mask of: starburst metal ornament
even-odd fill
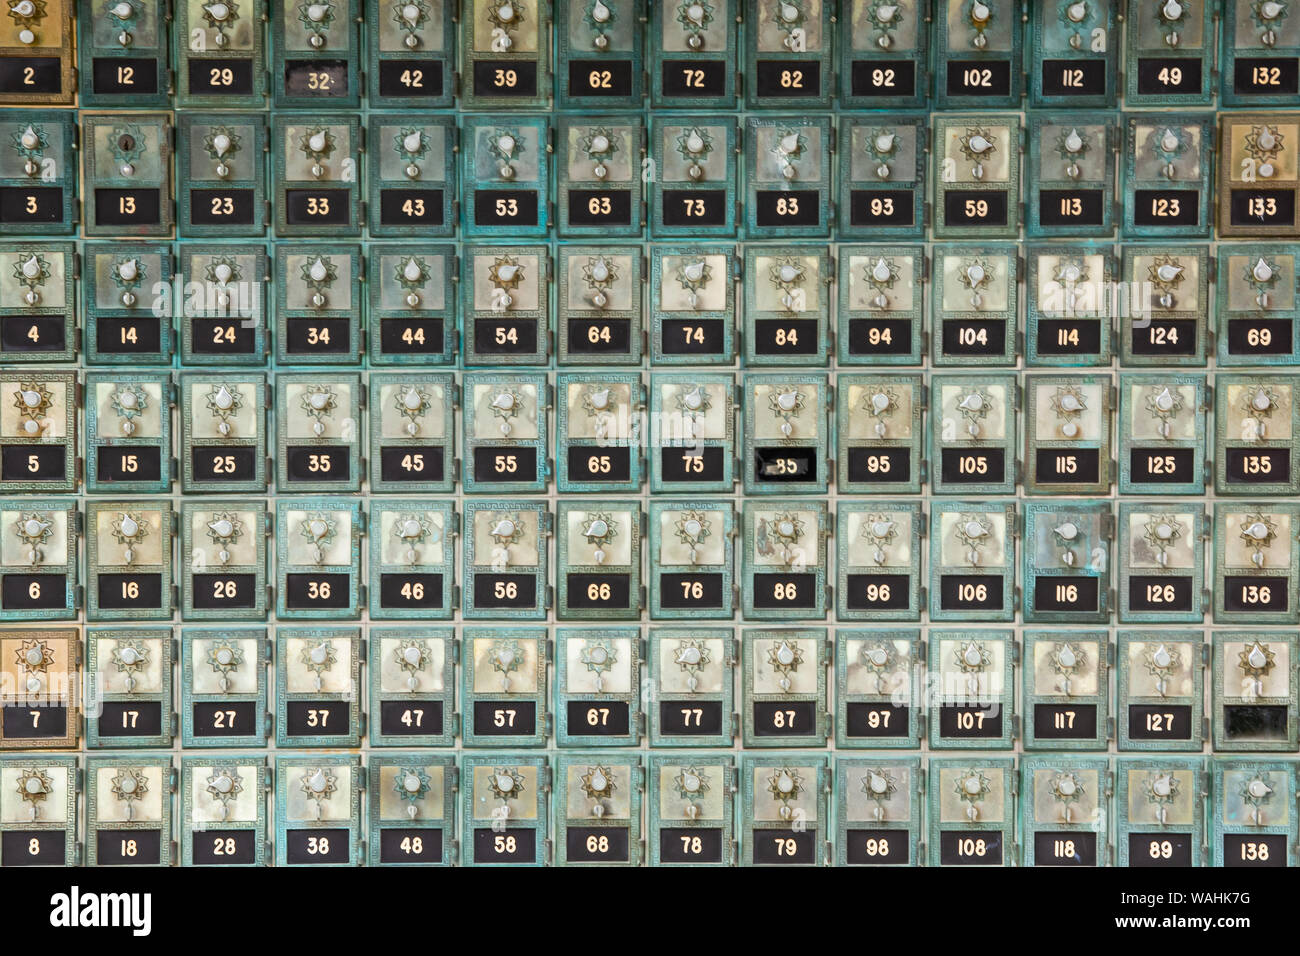
[[[1067,438],[1076,438],[1080,431],[1078,420],[1087,409],[1086,398],[1082,389],[1073,385],[1057,386],[1049,401],[1060,422],[1059,429],[1062,435]]]
[[[394,278],[406,292],[405,299],[406,305],[413,309],[418,307],[421,302],[420,292],[427,284],[430,277],[430,271],[424,258],[419,256],[408,256],[395,269]]]
[[[1066,641],[1055,643],[1048,657],[1049,665],[1058,676],[1057,685],[1061,692],[1068,696],[1072,695],[1074,678],[1089,665],[1088,653],[1080,646],[1071,642]]]
[[[149,408],[149,397],[144,388],[135,382],[117,386],[110,398],[110,407],[119,416],[122,433],[127,436],[133,435],[137,427],[136,420]]]
[[[883,566],[888,557],[885,549],[898,538],[898,524],[890,515],[883,513],[871,513],[866,515],[860,529],[860,537],[871,546],[870,558],[877,566]]]
[[[128,47],[132,44],[134,38],[130,30],[143,7],[143,0],[119,0],[115,3],[111,0],[107,4],[105,12],[108,22],[117,33],[116,39],[121,46]]]
[[[1255,173],[1259,177],[1267,179],[1276,175],[1278,154],[1284,147],[1284,137],[1276,126],[1265,125],[1253,125],[1250,132],[1245,136],[1244,147],[1246,152],[1256,163]]]
[[[219,548],[217,558],[224,567],[233,558],[230,548],[243,536],[244,526],[237,513],[225,511],[213,513],[206,523],[206,534],[215,546]]]
[[[405,811],[409,819],[417,819],[419,812],[419,803],[431,790],[431,776],[421,767],[402,767],[397,770],[394,777],[394,790],[400,801],[405,804]]]
[[[755,546],[761,556],[778,555],[785,565],[790,565],[802,556],[802,550],[796,547],[805,533],[805,524],[798,515],[790,512],[782,512],[769,519],[759,519],[757,526],[758,540]]]
[[[1167,439],[1172,436],[1174,419],[1180,414],[1185,405],[1179,389],[1165,385],[1154,385],[1148,389],[1144,400],[1146,408],[1156,422],[1156,430],[1161,437]]]
[[[415,512],[398,515],[393,525],[393,535],[406,546],[404,557],[409,565],[415,565],[419,558],[418,545],[426,540],[435,543],[441,540],[441,531],[431,523],[427,515]]]
[[[1170,680],[1174,672],[1181,667],[1182,661],[1181,654],[1176,645],[1168,645],[1161,643],[1153,647],[1148,645],[1144,651],[1143,662],[1148,672],[1152,676],[1157,693],[1162,697],[1167,696],[1170,686]]]
[[[424,387],[409,383],[400,385],[393,400],[393,406],[406,421],[403,430],[411,437],[418,435],[420,428],[418,420],[428,412],[431,404],[430,396]]]
[[[594,383],[587,386],[581,398],[581,404],[591,422],[594,436],[601,441],[607,438],[611,428],[617,421],[615,410],[617,406],[612,387],[606,384]]]
[[[232,300],[229,286],[233,282],[239,282],[243,279],[242,270],[236,257],[232,256],[212,256],[205,266],[205,280],[208,285],[216,287],[216,303],[219,308],[226,309],[230,307]]]
[[[306,768],[300,779],[300,789],[314,805],[315,819],[319,821],[323,818],[324,802],[330,800],[337,790],[337,779],[334,773],[327,767]]]
[[[46,0],[9,0],[9,7],[8,14],[18,28],[18,39],[21,44],[26,45],[34,44],[37,38],[34,28],[38,27],[47,14]]]
[[[215,165],[213,170],[218,178],[225,179],[229,177],[231,171],[230,162],[234,155],[241,150],[242,136],[233,129],[225,126],[211,126],[204,138],[203,147]]]
[[[967,21],[971,28],[970,43],[973,48],[980,50],[986,49],[988,43],[987,30],[994,20],[994,14],[991,4],[982,0],[968,0],[968,5],[965,12]]]
[[[19,770],[16,789],[20,800],[28,804],[28,817],[32,822],[39,819],[42,806],[46,802],[53,790],[53,779],[40,768],[25,768]]]
[[[769,270],[769,279],[779,292],[782,306],[787,312],[797,313],[805,310],[806,297],[802,285],[806,278],[806,270],[799,256],[777,256]]]
[[[134,693],[138,683],[137,678],[149,664],[151,656],[148,644],[139,639],[118,639],[111,652],[111,661],[118,672],[125,675],[125,686],[127,693]]]
[[[612,671],[613,666],[618,660],[617,650],[612,641],[604,638],[596,638],[584,640],[584,645],[580,651],[579,660],[587,671],[595,675],[593,679],[594,688],[597,693],[604,692],[604,675]]]
[[[609,39],[607,32],[618,19],[613,9],[603,0],[593,0],[587,5],[583,20],[593,33],[592,43],[595,49],[603,51],[609,47]]]
[[[337,651],[331,639],[324,639],[317,642],[304,646],[300,653],[300,661],[308,671],[313,672],[316,691],[322,690],[324,675],[329,672],[338,661]]]
[[[1277,525],[1271,517],[1261,512],[1254,512],[1246,515],[1240,526],[1240,538],[1252,548],[1251,562],[1255,567],[1264,568],[1266,561],[1265,550],[1270,547],[1277,535]]]
[[[523,775],[514,767],[495,767],[488,779],[488,790],[492,797],[501,802],[501,806],[494,809],[493,817],[508,818],[511,810],[510,801],[519,798],[525,789]]]
[[[902,6],[898,3],[885,0],[876,0],[867,7],[865,14],[868,29],[872,29],[872,41],[882,50],[890,50],[894,42],[894,31],[900,27],[904,19]]]
[[[135,256],[119,259],[112,267],[111,278],[120,291],[119,300],[125,308],[134,308],[138,301],[137,291],[148,276],[148,269],[145,263]]]
[[[872,641],[863,644],[858,655],[859,662],[870,672],[874,680],[876,693],[881,693],[885,690],[888,677],[898,667],[899,661],[894,647],[889,641]]]
[[[302,520],[299,527],[299,534],[312,544],[311,556],[314,563],[318,565],[323,564],[326,556],[326,549],[333,543],[337,530],[337,523],[334,517],[326,512],[312,513]]]
[[[1066,823],[1073,823],[1072,816],[1073,807],[1086,793],[1085,785],[1078,775],[1071,771],[1062,771],[1055,774],[1049,785],[1050,791],[1053,797],[1061,806],[1062,821]]]
[[[592,304],[601,309],[607,308],[609,301],[609,290],[619,278],[617,270],[612,260],[604,256],[588,257],[587,262],[582,267],[582,278],[589,291]]]
[[[39,252],[27,253],[26,259],[21,255],[15,258],[12,267],[12,277],[28,290],[23,295],[24,302],[30,306],[37,306],[41,301],[41,294],[39,290],[51,276],[53,270],[48,260]]]
[[[883,822],[887,817],[886,805],[892,798],[897,791],[898,781],[889,771],[883,768],[876,768],[868,771],[867,775],[861,778],[861,789],[875,805],[872,811],[873,818],[878,822]]]
[[[1269,309],[1271,304],[1271,292],[1283,276],[1276,259],[1260,255],[1253,264],[1247,266],[1243,276],[1247,283],[1256,289],[1255,303],[1263,310]]]
[[[774,416],[781,422],[780,430],[786,440],[792,438],[795,431],[795,423],[805,407],[805,395],[795,384],[774,386],[768,394],[768,405]]]
[[[588,767],[585,773],[581,775],[581,787],[585,795],[592,803],[590,812],[593,817],[602,818],[607,811],[606,802],[612,798],[614,791],[618,789],[611,767],[596,764]]]
[[[498,128],[487,140],[488,151],[498,160],[498,173],[501,178],[507,180],[515,179],[516,171],[513,164],[516,159],[525,152],[526,148],[517,130]]]
[[[521,540],[525,532],[522,514],[504,514],[491,515],[489,533],[495,545],[491,557],[491,563],[494,568],[508,566],[510,558],[509,546]]]
[[[981,548],[990,542],[992,527],[984,515],[977,513],[961,514],[954,529],[954,536],[968,549],[966,555],[967,562],[973,566],[979,565],[981,558]]]
[[[704,31],[713,20],[714,8],[707,0],[686,0],[678,5],[676,19],[683,27],[687,35],[687,46],[697,52],[705,47]]]
[[[1073,515],[1064,516],[1062,522],[1051,529],[1051,533],[1058,546],[1062,549],[1059,555],[1061,562],[1068,567],[1073,567],[1076,561],[1076,557],[1073,548],[1081,533],[1080,527]]]
[[[712,137],[706,129],[699,127],[687,127],[676,137],[675,148],[687,164],[687,175],[692,180],[700,180],[704,174],[703,166],[713,149]]]
[[[1165,43],[1172,48],[1176,48],[1181,41],[1181,33],[1187,13],[1187,0],[1164,0],[1154,12],[1154,18],[1160,27]]]
[[[864,392],[861,404],[861,408],[871,417],[875,419],[873,429],[877,437],[885,437],[888,433],[887,419],[899,410],[899,400],[897,391],[889,386],[881,386],[876,389]]]
[[[220,435],[228,437],[233,434],[235,426],[233,419],[243,407],[243,397],[237,385],[213,384],[205,397],[205,402],[211,415],[218,419],[217,428]]]
[[[146,772],[142,767],[121,767],[111,779],[110,789],[118,801],[125,803],[126,820],[131,821],[135,816],[135,803],[143,799],[150,791]]]
[[[313,421],[312,430],[315,437],[322,437],[327,429],[326,420],[331,419],[338,406],[338,394],[327,384],[307,385],[299,398],[299,408]]]
[[[967,434],[973,439],[978,439],[982,432],[983,423],[991,413],[995,405],[992,395],[985,389],[977,386],[973,388],[960,397],[956,404],[956,408],[966,423]]]
[[[56,660],[52,647],[46,642],[39,639],[24,639],[15,653],[16,661],[21,672],[25,674],[24,689],[30,695],[35,695],[40,693],[45,683],[45,676]]]
[[[1182,537],[1184,529],[1177,516],[1172,514],[1153,514],[1148,516],[1143,529],[1143,536],[1153,550],[1156,563],[1163,568],[1168,566],[1169,558],[1168,549]]]
[[[979,810],[977,806],[991,791],[991,780],[978,769],[972,768],[960,775],[954,786],[954,791],[961,801],[968,803],[965,812],[969,822],[975,822],[979,817]]]
[[[798,127],[778,130],[776,140],[770,151],[776,157],[783,179],[790,180],[798,179],[798,163],[804,158],[808,148],[807,138]]]
[[[893,129],[882,127],[870,129],[866,136],[865,150],[871,157],[876,166],[875,173],[878,179],[886,180],[892,176],[892,168],[890,164],[895,158],[898,148],[899,138]]]
[[[1270,773],[1263,771],[1257,771],[1250,779],[1243,784],[1240,792],[1242,800],[1250,809],[1250,823],[1255,826],[1264,826],[1264,812],[1274,793]]]
[[[618,133],[608,127],[597,127],[589,130],[580,138],[579,147],[593,163],[592,174],[598,180],[604,180],[608,174],[607,164],[619,150],[620,137]]]
[[[697,820],[701,809],[697,801],[706,793],[711,790],[711,777],[700,768],[695,766],[688,766],[682,768],[678,774],[674,777],[673,786],[680,798],[687,802],[684,812],[689,820]]]
[[[1276,654],[1269,645],[1255,640],[1238,653],[1238,666],[1246,676],[1249,683],[1247,696],[1252,698],[1263,696],[1263,679],[1270,674],[1275,665]]]
[[[971,164],[971,177],[978,181],[983,179],[985,172],[983,163],[998,151],[997,141],[991,131],[982,127],[977,126],[966,128],[964,133],[958,137],[958,149]]]
[[[711,654],[705,641],[694,639],[686,639],[679,642],[673,653],[673,661],[686,675],[686,682],[687,690],[692,693],[697,692],[699,685],[699,675],[707,665],[712,662]]]
[[[123,547],[123,563],[130,566],[136,558],[136,546],[150,534],[150,526],[148,520],[136,512],[119,512],[111,524],[111,532],[113,536]]]
[[[518,642],[512,639],[498,639],[493,641],[489,653],[489,661],[494,672],[500,674],[499,681],[503,691],[510,692],[510,675],[520,670],[524,662],[525,652]]]
[[[1085,0],[1074,0],[1063,5],[1058,13],[1059,22],[1070,32],[1068,43],[1072,49],[1079,50],[1083,48],[1088,26],[1097,22],[1098,18],[1089,5]]]
[[[1169,808],[1180,795],[1181,783],[1173,773],[1157,769],[1150,776],[1146,783],[1146,798],[1148,803],[1152,805],[1153,814],[1157,822],[1162,826],[1166,825]]]
[[[704,258],[688,262],[683,262],[677,266],[676,277],[678,282],[687,295],[688,305],[693,309],[698,309],[701,301],[700,294],[712,279],[712,267]]]
[[[1178,177],[1178,168],[1176,162],[1190,148],[1185,133],[1172,127],[1155,128],[1148,137],[1147,146],[1153,156],[1162,163],[1161,173],[1166,179],[1173,180]]]
[[[889,309],[890,301],[887,291],[892,290],[900,275],[899,267],[893,258],[880,256],[873,262],[864,267],[864,276],[868,284],[875,290],[875,295],[871,299],[869,304],[874,308],[884,310]]]
[[[1155,255],[1148,267],[1148,278],[1158,295],[1157,301],[1162,309],[1173,309],[1177,302],[1175,293],[1186,277],[1186,270],[1176,255]]]
[[[46,513],[36,511],[19,512],[18,518],[12,526],[14,531],[27,549],[26,558],[29,564],[34,567],[40,564],[44,558],[42,548],[54,534],[54,523]]]
[[[118,173],[127,178],[133,176],[136,170],[135,163],[146,150],[147,140],[140,126],[128,123],[114,128],[109,139],[110,149],[118,166]]]
[[[781,803],[779,814],[783,820],[788,821],[794,817],[794,808],[790,806],[791,801],[796,801],[805,789],[803,776],[796,768],[788,767],[775,768],[767,780],[767,788],[774,800]]]
[[[1274,47],[1277,41],[1278,31],[1289,12],[1289,3],[1278,0],[1255,0],[1251,5],[1251,16],[1259,31],[1259,42],[1267,48]]]
[[[697,384],[685,384],[678,387],[673,397],[673,401],[683,423],[685,438],[695,438],[698,432],[699,422],[712,408],[712,402],[707,388]]]
[[[402,127],[394,137],[393,148],[405,163],[404,174],[408,179],[417,179],[422,171],[418,163],[428,150],[428,141],[419,127]]]
[[[518,288],[524,277],[525,271],[518,258],[507,255],[494,257],[494,261],[488,268],[488,277],[493,286],[491,297],[491,310],[498,313],[507,311],[513,304],[514,300],[510,293]]]
[[[20,131],[16,130],[10,135],[13,149],[24,158],[23,172],[29,177],[36,177],[40,171],[45,150],[49,147],[49,138],[44,128],[38,124],[29,124]]]
[[[975,639],[961,640],[954,652],[954,660],[960,672],[966,675],[967,695],[972,698],[978,698],[980,690],[980,677],[992,663],[992,656],[984,642]]]
[[[583,522],[581,534],[594,549],[592,556],[596,564],[602,564],[607,556],[606,547],[618,535],[618,527],[611,514],[606,512],[588,512]]]
[[[334,4],[325,0],[304,0],[298,6],[298,18],[309,34],[308,41],[312,47],[318,50],[325,48],[327,41],[327,33],[335,19]]]
[[[1062,255],[1053,270],[1053,280],[1063,289],[1064,301],[1064,310],[1069,313],[1074,313],[1078,307],[1080,288],[1090,280],[1090,271],[1083,255]]]
[[[680,514],[674,526],[674,533],[683,544],[689,548],[689,557],[692,564],[697,563],[699,546],[711,536],[711,523],[705,513],[693,510],[687,510]]]
[[[221,820],[229,819],[230,804],[237,799],[239,794],[243,792],[243,777],[233,768],[214,768],[213,773],[207,777],[205,790],[220,806]]]
[[[768,664],[779,677],[778,684],[783,693],[790,693],[793,683],[791,677],[797,672],[804,659],[803,649],[797,641],[783,639],[773,642],[766,652]]]
[[[405,32],[403,42],[406,47],[413,50],[419,47],[422,42],[418,32],[429,20],[428,7],[426,0],[398,0],[392,4],[393,10],[391,20],[398,24],[399,28]]]
[[[310,171],[313,178],[321,178],[325,172],[325,164],[337,147],[337,140],[332,130],[325,126],[309,127],[298,139],[298,149],[312,160]]]
[[[957,277],[958,282],[969,290],[969,300],[973,309],[979,310],[984,304],[984,293],[990,286],[995,275],[994,269],[991,263],[978,257],[970,257],[962,260],[962,265]]]
[[[489,4],[487,16],[493,27],[491,33],[491,47],[493,52],[502,53],[509,51],[513,46],[513,38],[509,35],[512,31],[517,30],[525,19],[525,12],[523,0],[507,0],[498,4]]]
[[[218,684],[222,693],[228,693],[232,686],[231,675],[241,667],[244,662],[244,652],[235,641],[219,639],[210,643],[207,653],[208,663],[212,670],[219,675]]]
[[[232,0],[218,0],[218,2],[205,3],[202,7],[202,17],[215,32],[212,43],[219,49],[224,49],[229,43],[230,39],[224,31],[232,26],[238,19],[239,4]]]
[[[1254,440],[1263,440],[1266,434],[1269,420],[1274,410],[1279,407],[1279,396],[1269,383],[1260,382],[1254,384],[1253,388],[1245,391],[1241,398],[1240,407],[1246,417],[1246,424],[1252,424]]]
[[[311,292],[310,302],[316,310],[324,309],[328,302],[328,292],[338,277],[338,268],[331,256],[318,256],[301,264],[300,277]]]
[[[432,659],[430,647],[427,641],[422,639],[408,638],[401,641],[395,649],[393,656],[400,669],[407,674],[406,683],[409,691],[415,692],[419,686],[419,674],[429,668]]]

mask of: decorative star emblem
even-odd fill
[[[133,801],[141,800],[149,791],[147,775],[143,768],[127,766],[119,769],[117,773],[111,779],[110,789],[119,801],[127,802],[129,806]]]
[[[1242,785],[1240,792],[1243,803],[1251,809],[1251,819],[1253,824],[1257,826],[1263,823],[1263,810],[1270,801],[1274,793],[1274,787],[1269,773],[1264,771],[1256,771],[1253,776]]]
[[[310,767],[305,769],[300,779],[300,790],[311,800],[315,802],[317,818],[321,817],[322,809],[322,801],[330,800],[337,791],[337,778],[329,767]]]
[[[17,535],[24,543],[29,550],[26,556],[32,565],[39,564],[43,556],[40,548],[48,542],[54,533],[54,523],[44,513],[33,511],[19,513],[18,518],[12,527]]]
[[[694,691],[698,684],[697,675],[701,673],[705,667],[712,662],[711,654],[706,642],[702,640],[692,639],[681,640],[673,653],[674,662],[688,677],[688,689]]]
[[[502,289],[514,289],[518,287],[524,277],[524,270],[517,257],[503,255],[495,257],[493,264],[488,269],[489,275],[494,285]]]
[[[225,126],[212,126],[204,137],[203,148],[212,160],[224,163],[234,154],[240,151],[243,137],[233,129]]]
[[[489,534],[497,545],[504,547],[518,542],[522,537],[525,531],[521,515],[506,513],[500,513],[490,517],[491,527]]]
[[[51,265],[42,253],[38,252],[22,253],[15,258],[12,268],[13,278],[30,289],[34,289],[44,284],[51,277]]]
[[[797,672],[804,659],[803,649],[797,641],[784,639],[773,642],[766,652],[767,661],[774,672],[780,675],[779,684],[783,692],[789,692],[792,687],[791,675]]]
[[[415,690],[418,685],[418,673],[427,669],[431,662],[431,653],[428,641],[421,639],[408,638],[401,641],[394,650],[394,658],[399,667],[408,674],[407,681],[409,689]]]
[[[330,671],[338,661],[337,651],[331,639],[324,639],[318,642],[306,644],[300,652],[300,661],[306,669],[315,675],[318,690],[321,684],[324,674]]]
[[[1265,125],[1253,125],[1250,132],[1245,137],[1244,146],[1247,153],[1260,163],[1276,156],[1284,147],[1284,137],[1277,127]]]
[[[230,675],[240,668],[244,662],[244,652],[235,641],[219,640],[210,643],[207,653],[207,660],[214,673],[220,675],[220,685],[223,693],[228,691],[231,684]]]
[[[1162,770],[1157,770],[1152,772],[1146,783],[1146,801],[1153,806],[1156,818],[1161,825],[1165,823],[1169,808],[1180,795],[1181,783],[1178,777],[1173,773]]]
[[[54,652],[47,642],[37,639],[24,639],[16,653],[16,662],[22,670],[31,673],[45,673],[55,660]]]
[[[992,657],[984,642],[973,639],[960,641],[954,655],[957,666],[963,673],[972,674],[979,674],[992,663]]]
[[[608,766],[597,765],[588,767],[585,773],[581,775],[581,786],[584,793],[590,800],[610,799],[617,788],[613,774]]]
[[[332,130],[327,126],[313,126],[306,129],[298,140],[298,148],[318,164],[332,155],[337,146],[337,140]]]
[[[229,804],[234,801],[243,790],[243,779],[241,775],[233,768],[216,768],[206,779],[206,791],[213,799],[221,804],[223,820],[227,817],[229,812]]]
[[[521,669],[525,653],[517,641],[510,639],[501,639],[493,642],[489,657],[491,665],[493,671],[507,676]]]
[[[964,133],[958,138],[958,147],[967,160],[977,165],[997,151],[996,139],[987,128],[977,127],[967,127]]]
[[[966,812],[967,816],[972,822],[979,817],[976,805],[991,793],[991,779],[977,768],[971,768],[959,775],[953,790],[960,800],[968,804]]]
[[[1078,802],[1085,793],[1084,783],[1074,771],[1062,771],[1055,774],[1049,785],[1051,793],[1056,801],[1062,805],[1062,812],[1066,823],[1071,821],[1071,813],[1073,805]]]
[[[312,544],[312,555],[315,563],[320,565],[324,561],[326,550],[333,542],[337,531],[337,522],[333,515],[327,512],[311,513],[302,520],[299,526],[300,536]]]
[[[30,805],[29,810],[30,818],[34,820],[38,818],[41,805],[47,800],[53,789],[53,779],[40,768],[24,768],[19,770],[16,789],[20,799]]]
[[[1268,645],[1258,641],[1254,641],[1238,653],[1238,661],[1240,668],[1246,673],[1257,680],[1269,674],[1275,665],[1276,654]]]
[[[612,670],[613,665],[617,662],[618,657],[616,648],[610,640],[602,638],[586,640],[579,656],[580,663],[585,667],[587,671],[596,675],[597,691],[601,689],[601,675]]]
[[[489,788],[495,798],[504,802],[517,798],[525,790],[523,777],[515,767],[496,767],[489,779]]]
[[[431,777],[422,767],[402,767],[396,770],[394,781],[394,791],[400,800],[412,804],[408,808],[408,814],[415,816],[411,811],[417,810],[414,804],[427,795],[431,788]]]
[[[681,798],[692,803],[705,793],[710,791],[711,777],[701,768],[693,765],[682,768],[674,778],[673,783],[674,788]]]
[[[796,800],[804,791],[804,779],[798,769],[790,767],[774,768],[772,773],[767,779],[767,789],[775,801],[782,803],[782,816],[788,818],[789,804],[792,800]]]

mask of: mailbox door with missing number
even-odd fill
[[[1201,751],[1206,734],[1203,692],[1205,666],[1209,656],[1201,631],[1162,629],[1158,630],[1119,630],[1118,637],[1116,692],[1117,696],[1117,748],[1122,751]]]
[[[301,628],[279,627],[276,634],[275,684],[276,746],[284,748],[339,748],[359,746],[364,731],[360,707],[360,671],[364,645],[359,628],[315,627]]]
[[[1213,745],[1216,750],[1237,751],[1273,751],[1294,752],[1297,744],[1297,656],[1298,634],[1288,631],[1217,631],[1212,634],[1211,686]]]
[[[281,618],[339,620],[355,619],[359,616],[365,590],[361,578],[361,538],[365,528],[360,499],[337,498],[293,497],[278,499],[276,503],[276,615]]]
[[[831,438],[831,389],[826,376],[816,374],[750,374],[743,376],[742,384],[744,400],[742,466],[743,484],[746,494],[754,495],[826,494],[828,486],[833,444]]]

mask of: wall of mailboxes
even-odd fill
[[[1281,2],[1178,3],[819,0],[285,2],[11,0],[0,35],[0,623],[0,864],[689,863],[1283,865],[1296,857],[1297,688],[1300,496],[1296,365],[1300,20]]]

